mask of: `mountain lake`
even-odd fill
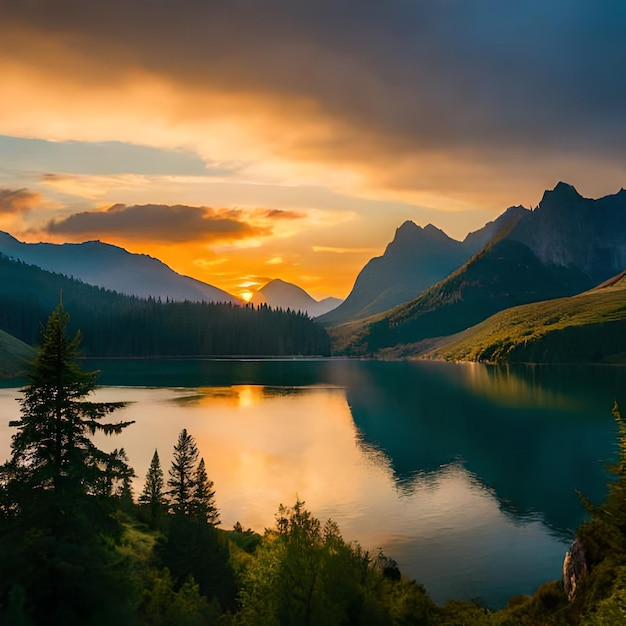
[[[128,402],[111,420],[136,420],[122,435],[96,439],[102,449],[124,447],[135,470],[135,493],[139,493],[154,450],[158,450],[166,478],[177,436],[184,427],[195,437],[215,488],[223,528],[230,529],[236,522],[260,532],[273,525],[279,504],[292,505],[299,497],[317,518],[336,520],[345,539],[357,541],[374,556],[380,550],[397,561],[402,572],[422,583],[438,604],[450,599],[476,599],[493,608],[502,607],[512,595],[532,593],[541,583],[560,578],[563,558],[576,528],[586,517],[576,489],[597,503],[605,496],[607,477],[603,464],[615,457],[616,429],[611,410],[615,399],[626,409],[626,366],[495,366],[430,362],[388,362],[345,360],[235,360],[85,360],[83,368],[101,370],[96,400]],[[0,390],[0,461],[9,455],[11,430],[7,422],[19,416],[19,381],[3,381]]]

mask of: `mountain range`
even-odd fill
[[[273,279],[255,292],[251,300],[252,303],[256,305],[266,304],[272,308],[283,309],[289,309],[306,313],[312,317],[318,317],[334,309],[343,302],[339,298],[329,297],[319,301],[311,297],[305,290],[294,284],[286,282],[280,279]]]
[[[31,264],[51,272],[62,274],[89,284],[127,295],[165,300],[200,302],[225,302],[235,304],[244,304],[239,298],[212,285],[178,273],[159,260],[148,255],[131,253],[123,248],[98,241],[90,241],[76,244],[26,243],[20,241],[8,233],[0,231],[0,253],[8,257]],[[267,304],[271,307],[301,311],[315,317],[331,310],[342,302],[338,298],[327,298],[318,302],[305,291],[296,285],[275,278],[256,292],[253,299],[253,304]]]
[[[342,303],[333,297],[318,302],[298,286],[276,278],[254,293],[252,303],[307,314],[325,325],[333,338],[333,353],[352,355],[419,354],[442,343],[437,339],[462,332],[466,357],[498,360],[503,351],[484,337],[502,343],[506,339],[483,326],[477,335],[465,330],[510,307],[575,296],[622,272],[626,266],[626,190],[596,200],[582,197],[573,186],[561,182],[546,193],[533,211],[517,205],[458,242],[431,224],[423,228],[409,221],[400,226],[382,256],[371,259],[361,270],[347,299]],[[97,286],[144,299],[150,296],[157,300],[242,304],[237,298],[210,285],[179,274],[151,256],[132,254],[121,248],[97,241],[78,244],[26,244],[0,231],[0,255],[55,272],[40,274],[0,263],[26,311],[38,310],[33,319],[41,317],[43,307],[48,310],[59,293],[56,276],[63,274]],[[545,334],[528,322],[529,312],[544,320],[542,311],[555,307],[552,317],[588,319],[572,311],[583,299],[522,311],[526,332],[534,337]],[[603,324],[602,313],[626,294],[626,290],[613,290],[611,296],[585,299],[600,316],[593,323]],[[23,329],[19,317],[7,319],[0,327],[30,343],[33,328]],[[97,290],[84,293],[93,311],[104,296]],[[76,294],[76,305],[83,311],[81,291],[73,283],[69,293]],[[115,308],[136,311],[140,305],[120,301]],[[506,320],[518,319],[508,314],[495,319],[502,329]],[[522,348],[517,344],[507,354],[523,354]],[[579,336],[581,331],[567,331],[559,336]],[[30,284],[21,284],[16,277],[21,272]],[[438,358],[455,358],[452,352],[440,353]],[[7,291],[5,309],[14,303]],[[0,310],[0,319],[9,313]],[[46,304],[40,297],[46,291]],[[477,350],[477,342],[485,349]]]
[[[151,297],[164,300],[241,303],[239,299],[223,290],[190,277],[179,274],[157,259],[143,254],[133,254],[122,248],[98,241],[90,241],[78,244],[22,243],[8,233],[0,231],[0,253],[12,258],[34,265],[46,270],[78,279],[88,284],[94,285],[123,294],[146,298]]]
[[[82,331],[82,351],[86,356],[112,357],[226,356],[245,355],[257,356],[328,355],[330,350],[329,338],[323,328],[304,314],[270,309],[256,309],[223,302],[162,301],[121,294],[98,287],[0,255],[0,329],[32,347],[41,340],[41,330],[50,313],[61,302],[70,315],[69,332]]]
[[[370,354],[402,344],[409,344],[435,337],[459,332],[506,308],[522,304],[577,294],[617,274],[626,267],[626,192],[622,190],[616,194],[595,200],[584,198],[570,185],[559,183],[552,191],[546,191],[538,207],[532,211],[517,207],[508,210],[502,217],[508,215],[482,249],[445,278],[422,292],[418,297],[380,314],[332,328],[335,350],[357,355]]]
[[[501,229],[529,211],[519,206],[510,208],[494,221],[490,222],[480,229],[467,235],[463,242],[452,239],[445,233],[431,224],[423,228],[408,220],[400,226],[382,256],[371,259],[360,272],[351,291],[346,300],[331,312],[320,317],[320,322],[331,325],[358,320],[392,308],[414,298],[433,284],[446,277],[479,250]]]

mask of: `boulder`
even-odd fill
[[[573,600],[580,582],[586,575],[588,571],[585,552],[582,542],[577,537],[572,544],[569,551],[565,555],[563,566],[563,578],[564,590],[570,603]]]

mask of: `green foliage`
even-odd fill
[[[206,471],[204,459],[201,458],[195,472],[194,485],[191,502],[191,515],[201,521],[216,525],[220,525],[219,512],[215,504],[215,494],[213,481],[209,480]]]
[[[338,328],[333,339],[333,350],[355,355],[374,354],[384,349],[403,344],[411,344],[430,338],[451,335],[479,323],[498,311],[522,304],[576,294],[592,286],[588,277],[577,271],[555,266],[545,267],[526,245],[511,239],[503,239],[486,248],[445,279],[432,286],[415,299],[381,314]]]
[[[323,524],[304,508],[304,502],[298,501],[293,507],[280,506],[276,521],[276,530],[267,531],[252,560],[242,574],[241,609],[235,618],[238,624],[296,625],[303,624],[373,624],[427,624],[436,616],[436,608],[421,586],[409,581],[391,579],[384,576],[381,570],[373,566],[370,558],[358,545],[345,543],[333,521]]]
[[[612,573],[612,577],[611,592],[595,604],[589,612],[581,621],[582,626],[613,626],[619,624],[626,624],[626,568],[621,567]]]
[[[140,608],[138,626],[207,626],[218,623],[220,611],[219,606],[209,602],[200,592],[199,587],[190,576],[177,591],[169,571],[165,568],[160,570],[154,569],[149,572],[147,588]]]
[[[160,462],[158,451],[155,449],[146,477],[143,491],[139,498],[139,504],[148,509],[152,523],[153,523],[165,513],[167,502],[163,490],[163,473]]]
[[[113,500],[120,502],[129,495],[129,482],[132,472],[122,449],[108,455],[97,448],[89,438],[98,430],[107,434],[119,433],[130,422],[102,423],[101,419],[124,404],[90,402],[85,399],[95,388],[96,374],[83,372],[76,363],[81,336],[69,337],[66,332],[69,317],[60,304],[52,313],[43,331],[42,345],[33,365],[29,384],[23,391],[21,418],[9,424],[18,430],[13,436],[10,460],[0,470],[2,520],[0,530],[0,605],[6,601],[18,621],[52,624],[126,623],[131,610],[133,589],[124,583],[126,572],[123,561],[108,547],[119,533],[119,526],[110,515]]]
[[[226,536],[212,525],[185,515],[170,515],[163,536],[156,546],[156,554],[160,560],[170,571],[177,590],[190,576],[196,581],[202,594],[211,599],[215,598],[224,609],[234,605],[235,591],[235,583],[229,560],[229,552]]]
[[[471,360],[495,362],[623,362],[626,355],[626,287],[600,288],[577,296],[552,300],[515,307],[501,312],[459,335],[449,339],[440,340],[438,347],[425,353],[427,357],[451,360]]]
[[[617,461],[606,466],[611,475],[606,498],[601,504],[595,505],[583,498],[583,502],[592,517],[578,529],[577,536],[583,547],[589,572],[581,581],[569,610],[569,615],[572,620],[584,624],[615,624],[624,623],[624,612],[626,608],[626,419],[622,416],[619,406],[615,402],[613,412],[617,428]]]
[[[196,484],[195,468],[198,457],[198,449],[194,438],[184,428],[179,435],[178,440],[174,447],[173,459],[169,474],[168,485],[170,489],[168,493],[171,500],[171,509],[175,514],[189,515],[192,511],[194,491]]]
[[[39,328],[58,301],[58,294],[62,289],[65,306],[72,311],[72,329],[81,328],[86,337],[83,346],[85,355],[107,357],[124,356],[147,357],[229,355],[330,355],[330,340],[325,330],[303,313],[271,309],[264,304],[256,309],[252,305],[240,306],[223,303],[173,302],[150,299],[146,300],[122,295],[82,283],[0,255],[0,329],[31,345],[37,341]]]
[[[584,545],[588,560],[594,565],[607,559],[626,562],[626,420],[621,414],[619,407],[615,402],[612,412],[617,426],[618,460],[606,466],[613,479],[608,484],[608,493],[604,501],[599,505],[594,505],[587,500],[583,498],[583,502],[591,515],[591,520],[583,525],[579,531],[579,535]]]
[[[126,478],[132,474],[125,461],[125,454],[119,451],[109,454],[99,451],[90,438],[97,430],[106,434],[117,434],[133,422],[103,423],[102,418],[114,411],[123,407],[123,403],[109,403],[91,402],[84,399],[95,390],[97,373],[82,372],[75,361],[79,353],[80,334],[70,339],[66,333],[70,317],[60,304],[51,314],[43,331],[43,341],[30,375],[30,383],[23,391],[21,418],[9,423],[18,430],[12,437],[10,469],[12,481],[19,480],[19,488],[34,490],[51,489],[59,495],[63,492],[94,494],[112,490],[115,482]]]

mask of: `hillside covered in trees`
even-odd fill
[[[40,328],[61,297],[66,308],[72,313],[70,331],[81,330],[84,335],[83,351],[86,356],[113,357],[201,356],[242,355],[267,356],[296,355],[329,355],[330,343],[326,331],[304,314],[291,311],[273,310],[263,304],[257,308],[223,303],[180,302],[163,302],[152,299],[145,300],[122,295],[82,283],[0,255],[0,329],[32,346],[38,341]]]
[[[504,310],[462,333],[438,340],[437,347],[421,356],[427,358],[497,362],[560,363],[622,363],[626,361],[626,271],[594,289],[575,296],[528,304]]]
[[[371,555],[354,542],[347,542],[333,521],[321,522],[299,500],[292,506],[279,505],[275,525],[261,535],[237,525],[231,530],[221,529],[214,487],[192,435],[183,428],[174,447],[173,460],[166,477],[155,450],[139,498],[132,493],[133,470],[123,448],[106,454],[95,446],[91,437],[96,430],[115,435],[134,425],[110,419],[124,403],[89,401],[96,384],[96,374],[82,371],[77,364],[80,337],[68,335],[68,316],[60,304],[49,318],[21,403],[21,417],[10,424],[14,429],[9,460],[0,467],[0,623],[63,626],[106,624],[150,626],[355,625],[503,625],[622,624],[626,583],[626,425],[616,405],[614,412],[619,431],[619,460],[609,468],[613,475],[606,502],[596,505],[582,499],[591,516],[577,533],[577,570],[562,581],[547,582],[531,597],[513,597],[506,608],[493,612],[472,602],[449,601],[444,607],[435,605],[421,585],[402,576],[393,560],[383,554]]]

